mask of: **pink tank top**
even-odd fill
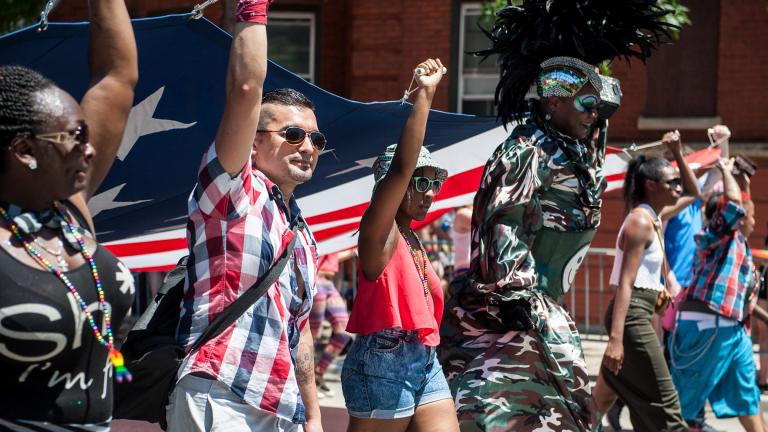
[[[438,346],[440,342],[439,328],[443,312],[443,294],[440,282],[430,263],[427,263],[427,278],[431,295],[429,299],[425,297],[424,289],[408,246],[402,237],[398,236],[398,242],[393,255],[381,274],[375,281],[368,281],[358,266],[358,289],[347,328],[348,332],[366,335],[390,328],[400,328],[404,330],[418,330],[420,342],[428,346]]]

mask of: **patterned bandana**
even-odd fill
[[[67,227],[67,222],[61,217],[59,213],[52,208],[41,211],[36,211],[26,210],[16,205],[0,202],[0,206],[4,208],[22,232],[29,235],[37,233],[45,227],[61,232],[65,240],[76,250],[80,251],[80,246],[77,240],[72,234]],[[80,233],[89,237],[92,237],[88,230],[83,230],[82,227],[77,227]]]
[[[559,156],[554,157],[557,165],[568,168],[573,174],[581,186],[578,198],[580,203],[584,209],[585,213],[596,213],[598,218],[602,202],[601,198],[604,187],[596,176],[596,172],[592,168],[595,158],[605,157],[596,154],[581,142],[561,133],[546,123],[541,128],[534,120],[528,120],[524,127],[515,128],[512,135],[519,134],[526,136],[541,136],[538,140],[539,146],[545,148],[550,147],[553,142],[561,152]]]
[[[373,165],[374,177],[375,181],[377,184],[384,176],[391,165],[397,144],[394,144],[387,147],[385,151],[378,156]],[[436,180],[443,182],[447,179],[448,171],[443,168],[432,158],[430,153],[426,148],[422,146],[419,157],[417,162],[416,169],[424,167],[433,167],[436,171]]]

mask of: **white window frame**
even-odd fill
[[[316,48],[316,26],[317,18],[315,12],[299,12],[277,11],[271,11],[269,14],[269,26],[276,26],[287,25],[272,20],[290,19],[293,20],[307,20],[309,23],[310,34],[309,43],[309,73],[298,73],[295,71],[290,71],[311,82],[315,82],[315,70]]]
[[[494,98],[494,93],[484,94],[465,95],[464,92],[465,87],[464,82],[465,78],[488,78],[490,77],[498,79],[498,73],[489,74],[481,73],[465,73],[463,67],[465,52],[465,38],[466,28],[465,24],[467,15],[471,13],[475,13],[479,16],[482,11],[482,3],[462,3],[461,7],[459,24],[458,65],[458,85],[457,112],[462,113],[463,109],[464,101],[488,101],[493,102]]]

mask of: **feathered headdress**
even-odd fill
[[[498,108],[498,116],[505,123],[522,118],[529,110],[529,98],[559,96],[571,96],[590,81],[599,93],[607,79],[594,72],[595,65],[619,56],[627,60],[634,57],[644,61],[659,44],[670,37],[670,31],[678,27],[661,20],[668,12],[660,8],[654,0],[525,0],[521,6],[509,5],[498,11],[491,32],[484,31],[492,43],[492,47],[474,54],[486,57],[497,54],[500,68],[500,79],[495,92],[495,102]]]

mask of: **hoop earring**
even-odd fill
[[[37,169],[37,163],[36,159],[31,159],[27,164],[28,168],[33,171]]]

